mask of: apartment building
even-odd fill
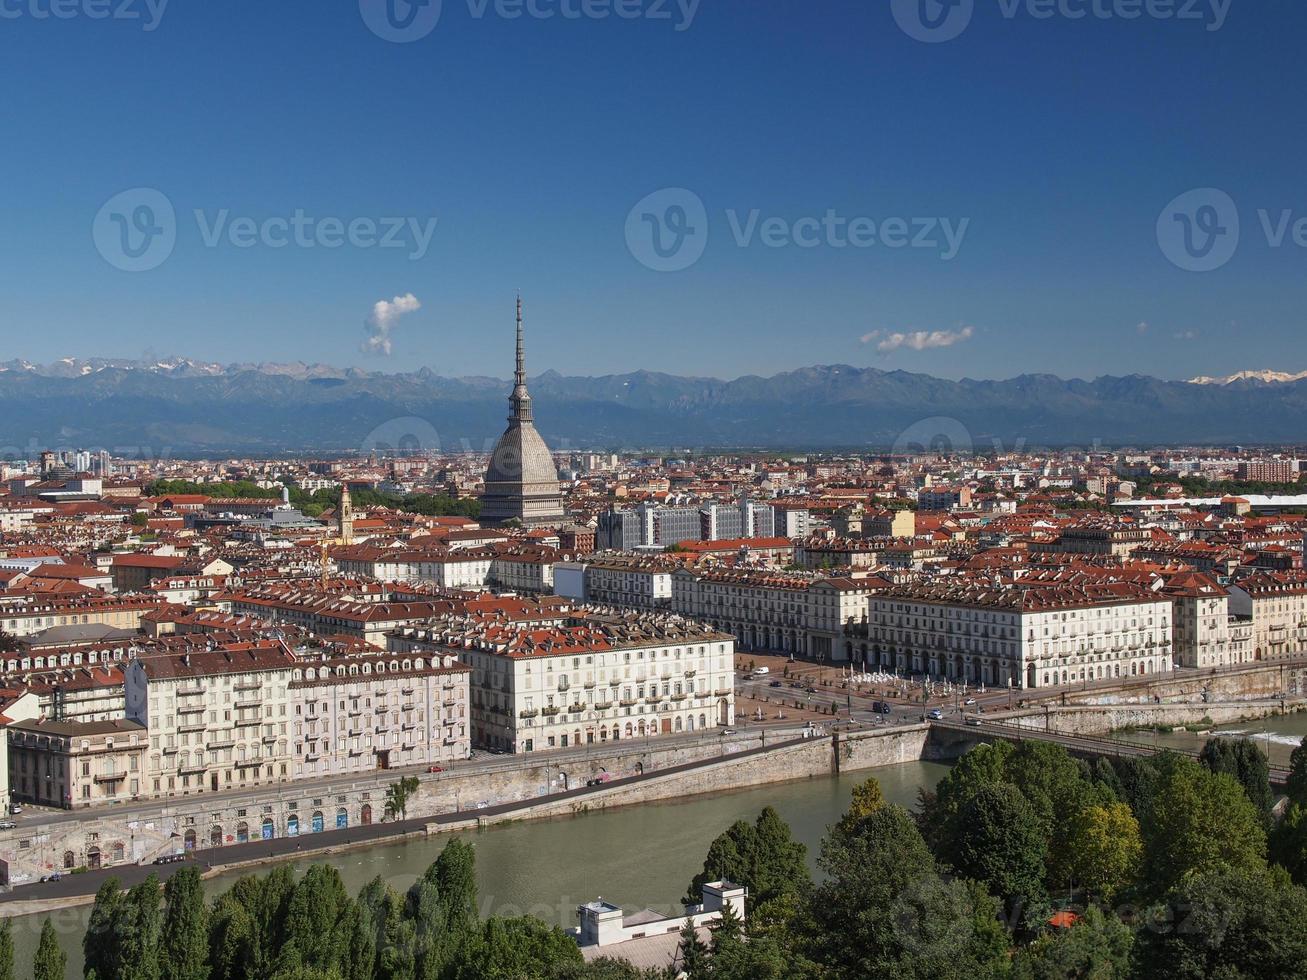
[[[1290,657],[1307,649],[1307,571],[1257,573],[1229,586],[1229,608],[1234,615],[1250,618],[1253,626],[1253,658],[1257,660],[1272,660]]]
[[[91,593],[68,596],[26,595],[0,598],[0,629],[14,636],[29,637],[56,626],[97,625],[130,631],[140,630],[142,617],[163,607],[167,603],[161,598],[132,596],[120,597]]]
[[[379,649],[385,649],[385,634],[403,625],[424,620],[436,614],[449,603],[413,601],[408,602],[359,601],[350,597],[271,586],[261,589],[252,589],[224,594],[223,601],[234,615],[255,617],[266,621],[288,623],[321,636],[345,636],[357,638]]]
[[[1192,668],[1210,668],[1250,662],[1253,658],[1252,630],[1239,628],[1240,622],[1230,613],[1230,593],[1199,572],[1185,572],[1172,577],[1162,591],[1174,604],[1173,652],[1176,666]]]
[[[708,623],[738,639],[740,649],[787,653],[819,659],[848,660],[855,654],[855,627],[867,623],[868,596],[889,584],[875,577],[831,577],[808,573],[786,573],[758,570],[726,569],[679,569],[672,577],[672,610],[678,614]]]
[[[292,722],[294,715],[290,686],[297,659],[282,641],[266,640],[171,656],[148,656],[133,660],[125,666],[125,716],[149,731],[149,752],[143,796],[171,796],[268,784],[293,777]]]
[[[389,639],[396,652],[456,653],[471,669],[472,744],[522,753],[724,727],[734,724],[733,637],[676,616],[649,614],[604,615],[579,610],[549,622],[526,623],[454,617],[440,624],[400,631]]]
[[[1131,583],[1118,582],[1072,585],[1002,586],[978,582],[933,582],[895,587],[870,595],[871,666],[990,685],[1035,688],[1109,678],[1165,673],[1172,669],[1172,604],[1170,598]]]
[[[137,799],[145,783],[146,729],[140,724],[121,718],[109,721],[83,722],[43,719],[14,722],[8,726],[8,757],[10,792],[14,800],[65,809]]]
[[[308,658],[291,670],[290,690],[293,703],[294,779],[311,779],[344,773],[441,763],[467,758],[470,754],[469,679],[471,670],[452,653],[411,653],[344,654]]]

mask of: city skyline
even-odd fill
[[[1304,297],[1298,104],[1278,82],[1307,11],[1191,6],[1202,18],[1104,15],[1034,17],[1027,3],[975,9],[960,35],[942,44],[913,36],[899,9],[843,3],[793,29],[797,9],[649,3],[634,17],[572,17],[545,3],[515,18],[504,4],[447,4],[429,34],[387,41],[367,7],[258,9],[246,22],[197,7],[136,5],[140,20],[35,17],[26,6],[6,21],[10,64],[44,97],[10,107],[15,153],[0,165],[8,186],[22,186],[0,254],[14,284],[0,304],[16,335],[14,354],[36,361],[157,351],[214,361],[305,360],[384,371],[424,364],[443,376],[501,375],[496,345],[467,342],[499,327],[503,301],[519,286],[531,299],[537,370],[596,376],[633,369],[628,349],[654,336],[638,366],[678,374],[732,378],[815,364],[848,364],[956,378],[1149,374],[1170,379],[1307,366],[1297,318]],[[173,214],[166,259],[147,271],[125,272],[114,239],[164,225],[137,220],[143,200],[156,218]],[[740,16],[749,17],[749,45],[738,44]]]

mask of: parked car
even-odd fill
[[[752,673],[756,676],[765,676],[770,674],[770,669],[765,666],[755,667]]]
[[[162,865],[181,862],[186,860],[186,854],[184,853],[178,853],[162,855],[154,859],[153,864],[158,865]]]
[[[587,780],[586,785],[590,787],[606,784],[611,781],[611,774],[604,772],[593,778]]]
[[[884,714],[888,714],[892,713],[892,709],[891,705],[883,701],[875,701],[872,706],[872,710],[877,713]]]
[[[427,770],[428,773],[440,773],[444,772],[443,767],[436,765],[430,765]]]
[[[40,880],[42,883],[49,882],[56,882],[62,879],[63,875],[60,871],[55,871],[47,875],[41,877]]]
[[[482,809],[490,807],[490,802],[486,800],[481,800],[483,801],[478,801],[475,805],[475,809]]]
[[[17,803],[13,803],[10,805],[9,812],[15,815],[22,813],[22,808],[21,804]]]

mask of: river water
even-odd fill
[[[1266,753],[1273,766],[1288,768],[1292,751],[1307,737],[1307,712],[1298,712],[1293,714],[1216,727],[1206,734],[1198,734],[1193,730],[1185,732],[1157,733],[1145,731],[1122,733],[1118,736],[1127,741],[1198,752],[1212,736],[1252,739]]]
[[[555,926],[574,926],[576,905],[601,897],[630,911],[648,907],[670,915],[681,913],[679,901],[693,875],[700,869],[710,841],[737,819],[753,820],[764,806],[773,805],[808,849],[809,863],[814,863],[821,837],[846,809],[854,786],[874,774],[887,800],[912,808],[920,787],[933,787],[948,769],[940,764],[911,763],[841,776],[813,778],[716,795],[650,803],[565,818],[505,824],[467,835],[476,845],[479,893],[482,915],[532,914]],[[328,861],[338,868],[351,895],[379,874],[402,892],[433,862],[451,835],[372,846],[365,850],[286,862],[299,872],[315,861]],[[81,940],[90,906],[60,911],[51,917],[69,959],[68,978],[81,977]],[[28,916],[12,919],[18,976],[28,976],[44,916]],[[205,883],[210,898],[231,886],[239,873],[219,875]]]

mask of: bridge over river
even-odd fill
[[[1048,742],[1063,746],[1074,756],[1085,758],[1116,757],[1150,757],[1160,752],[1169,751],[1197,759],[1197,751],[1101,736],[1071,734],[1023,727],[1002,722],[984,721],[973,717],[964,721],[936,720],[930,722],[932,743],[938,748],[946,746],[962,751],[964,746],[980,742],[1007,741],[1015,744],[1030,740]],[[1273,787],[1283,788],[1289,776],[1289,769],[1272,766],[1270,770],[1270,781]]]

